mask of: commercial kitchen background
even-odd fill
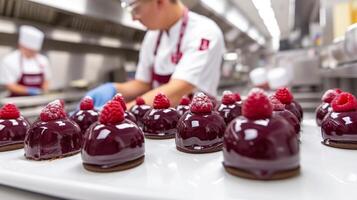
[[[316,108],[322,91],[328,88],[336,87],[357,94],[357,66],[354,62],[357,58],[357,39],[356,28],[351,25],[357,22],[357,0],[185,0],[186,5],[193,11],[207,16],[217,22],[224,33],[227,49],[222,66],[222,76],[218,92],[228,89],[239,90],[244,94],[251,84],[248,75],[251,70],[257,67],[284,67],[291,71],[293,75],[291,86],[297,99],[308,112]],[[88,89],[107,81],[124,81],[134,77],[141,42],[145,33],[144,27],[137,23],[132,22],[130,14],[122,10],[119,0],[0,0],[0,58],[16,48],[19,26],[25,24],[36,26],[45,32],[46,38],[43,51],[50,59],[53,76],[50,87],[52,92],[44,96],[30,97],[22,97],[15,99],[6,98],[6,90],[0,86],[0,105],[10,101],[16,103],[26,117],[33,118],[37,116],[42,106],[53,99],[62,98],[66,101],[68,109],[73,109]],[[23,198],[27,193],[1,187],[7,199],[16,194]]]
[[[294,76],[291,85],[296,97],[303,105],[304,109],[314,109],[320,97],[320,90],[333,87],[339,87],[352,93],[356,92],[354,81],[355,73],[353,61],[357,50],[353,45],[357,44],[357,40],[352,33],[349,39],[350,48],[345,48],[345,44],[342,38],[350,25],[357,21],[357,1],[327,0],[192,0],[185,0],[186,5],[195,12],[208,16],[219,24],[224,33],[227,50],[222,67],[222,75],[219,92],[228,89],[244,88],[250,84],[248,75],[249,71],[257,67],[273,68],[278,67],[284,67],[290,70]],[[12,101],[22,108],[25,116],[33,117],[38,114],[42,105],[55,98],[64,98],[71,110],[88,89],[107,81],[124,81],[133,77],[135,73],[140,44],[145,33],[144,27],[138,23],[133,23],[130,14],[122,10],[119,0],[73,0],[69,3],[53,0],[0,0],[0,58],[17,47],[18,27],[23,24],[29,24],[44,30],[46,35],[43,52],[49,57],[54,76],[50,86],[52,93],[45,96],[20,98],[16,100],[5,98],[6,94],[4,88],[0,86],[1,99],[0,104]]]

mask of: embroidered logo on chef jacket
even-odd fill
[[[202,38],[201,41],[201,43],[199,49],[201,51],[208,50],[209,48],[210,40]]]

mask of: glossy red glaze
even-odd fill
[[[300,137],[300,130],[301,128],[300,123],[298,119],[294,114],[289,111],[285,109],[281,111],[273,111],[273,115],[271,116],[275,117],[278,116],[283,118],[289,122],[293,127],[299,139]]]
[[[294,100],[293,99],[292,105],[293,103],[299,112],[301,117],[301,121],[303,118],[303,109],[301,105],[301,104]]]
[[[289,110],[291,112],[298,118],[299,122],[303,121],[302,120],[302,115],[301,115],[298,107],[297,104],[291,103],[289,104],[285,104],[285,109]]]
[[[326,116],[322,122],[321,126],[321,130],[323,139],[323,143],[328,143],[330,140],[338,142],[347,143],[357,143],[357,111],[341,112],[336,112],[330,111]]]
[[[178,113],[174,108],[162,109],[155,109],[153,108],[144,115],[143,122],[143,131],[145,135],[150,136],[157,136],[159,137],[164,136],[162,137],[169,136],[173,136],[177,133],[177,129],[176,127],[180,117]]]
[[[124,114],[124,118],[133,122],[136,124],[137,123],[137,119],[136,119],[135,115],[128,111],[125,111]]]
[[[332,108],[329,103],[322,102],[317,108],[315,112],[316,114],[316,122],[318,126],[321,126],[323,120],[327,114],[331,111],[332,111]]]
[[[30,126],[29,122],[23,117],[21,115],[19,118],[15,119],[0,119],[0,147],[16,144],[23,143],[25,138],[26,133]]]
[[[180,116],[182,116],[191,109],[190,108],[188,105],[178,105],[176,108],[176,109]]]
[[[78,124],[81,130],[82,135],[84,135],[89,126],[98,121],[99,114],[98,113],[96,110],[80,110],[76,112],[71,116],[71,119]]]
[[[222,146],[223,138],[226,125],[223,118],[216,112],[214,112],[207,114],[198,114],[190,112],[186,112],[180,119],[177,125],[177,132],[175,140],[177,146],[190,152],[200,152],[223,147]]]
[[[274,174],[282,171],[294,169],[299,167],[299,143],[293,128],[288,122],[280,117],[275,117],[259,120],[250,120],[244,117],[238,117],[230,123],[225,132],[223,145],[224,165],[225,166],[245,171],[254,175],[260,179],[269,179]]]
[[[81,131],[78,125],[74,122],[68,118],[63,119],[55,120],[47,122],[37,121],[33,124],[31,126],[25,138],[25,157],[30,159],[37,160],[41,160],[58,158],[68,156],[80,151],[83,138]]]
[[[130,110],[131,113],[135,116],[137,121],[137,125],[142,128],[143,124],[143,122],[142,124],[143,118],[147,111],[148,111],[152,108],[148,105],[134,105]]]
[[[242,102],[237,102],[234,104],[230,105],[226,105],[221,103],[219,106],[217,110],[221,117],[223,117],[223,118],[227,125],[234,119],[237,117],[242,115]]]
[[[143,156],[145,151],[144,138],[143,132],[141,130],[137,125],[127,119],[117,124],[111,125],[105,125],[98,123],[95,124],[90,127],[87,132],[86,135],[81,153],[82,159],[84,164],[88,164],[96,166],[104,169],[114,167],[121,164],[137,159]]]

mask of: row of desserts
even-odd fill
[[[318,126],[321,126],[321,131],[323,140],[322,143],[328,146],[339,148],[348,149],[357,149],[357,101],[355,96],[350,93],[343,91],[339,89],[331,89],[326,91],[322,97],[322,102],[316,110],[316,122]]]
[[[30,128],[28,123],[19,113],[15,105],[9,104],[4,106],[0,112],[1,123],[13,123],[9,127],[21,127],[25,130],[19,131],[15,128],[0,127],[1,135],[15,135],[28,129],[25,139],[25,156],[30,159],[38,160],[51,159],[72,155],[81,150],[84,168],[94,171],[115,171],[130,168],[138,165],[144,161],[144,134],[147,138],[162,139],[175,137],[177,149],[184,152],[193,153],[204,153],[218,151],[224,148],[224,165],[228,172],[237,175],[250,178],[267,179],[283,178],[297,173],[299,164],[298,147],[297,142],[300,129],[299,119],[301,120],[302,115],[288,88],[279,89],[270,99],[262,90],[253,90],[242,104],[239,95],[230,93],[224,94],[221,104],[215,108],[214,104],[209,97],[201,93],[195,96],[189,105],[189,99],[185,98],[181,101],[182,105],[177,108],[181,113],[170,107],[170,102],[164,94],[157,94],[153,103],[153,109],[145,104],[141,98],[137,99],[137,105],[132,108],[130,112],[126,111],[125,103],[122,95],[117,95],[103,107],[97,123],[98,114],[93,108],[93,101],[89,98],[85,98],[81,103],[80,110],[72,115],[73,121],[65,116],[63,101],[56,101],[49,104],[43,109],[38,120]],[[22,144],[8,138],[1,141],[13,141],[5,145],[0,143],[3,148]],[[133,122],[136,121],[142,129]]]

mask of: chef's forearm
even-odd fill
[[[193,92],[195,88],[193,85],[185,81],[179,80],[175,80],[175,79],[170,81],[170,82],[152,90],[142,95],[142,96],[146,103],[147,104],[152,106],[152,103],[155,96],[160,92],[164,93],[170,100],[171,104],[173,107],[179,104],[179,102],[182,97],[182,96],[187,95]],[[135,104],[133,101],[127,104],[129,108]]]
[[[116,83],[115,86],[117,91],[122,94],[127,101],[130,101],[143,94],[147,92],[151,89],[151,85],[142,81],[137,80],[133,80],[123,83]]]
[[[7,84],[6,87],[10,92],[18,94],[26,95],[28,94],[27,87],[17,84]]]
[[[47,81],[44,81],[43,85],[42,83],[42,89],[44,92],[48,92],[49,88],[49,81],[45,80]]]

